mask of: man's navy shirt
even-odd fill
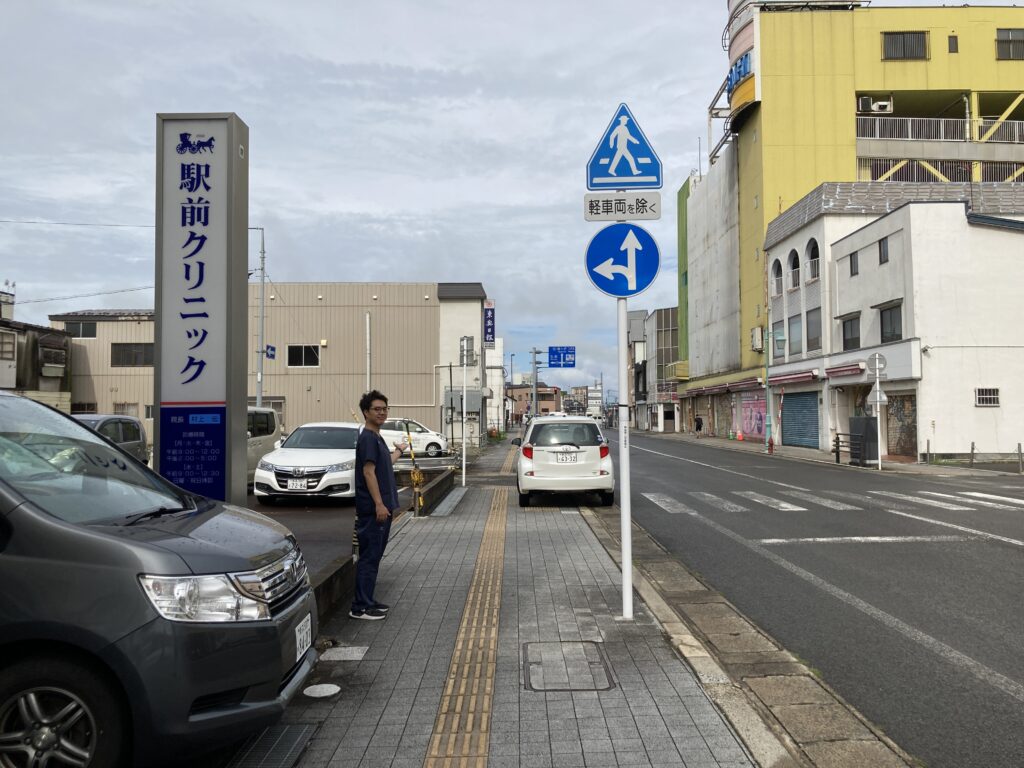
[[[355,477],[355,498],[357,514],[363,515],[375,513],[375,503],[368,489],[363,471],[367,462],[373,462],[375,474],[383,503],[392,512],[399,508],[396,483],[390,451],[385,442],[378,432],[365,428],[359,434],[356,450]]]

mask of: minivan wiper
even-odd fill
[[[133,515],[127,518],[123,524],[125,526],[130,526],[142,521],[156,518],[171,514],[186,512],[192,512],[196,510],[196,507],[160,507]]]

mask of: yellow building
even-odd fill
[[[730,19],[722,41],[729,53],[729,72],[709,111],[709,127],[724,118],[724,135],[711,152],[709,173],[691,177],[680,191],[680,361],[676,366],[687,424],[700,412],[706,428],[723,435],[736,427],[734,393],[761,388],[769,339],[766,326],[766,276],[763,249],[767,224],[824,181],[1024,182],[1024,7],[869,7],[856,2],[802,2],[729,0]]]

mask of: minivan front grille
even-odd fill
[[[239,587],[248,594],[269,604],[272,613],[276,613],[281,607],[289,603],[294,596],[304,591],[309,585],[307,566],[300,550],[296,548],[275,562],[254,572],[255,579],[238,576],[235,580]]]

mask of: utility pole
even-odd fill
[[[467,419],[466,409],[467,389],[467,373],[469,365],[476,365],[474,346],[474,336],[463,336],[460,340],[460,364],[463,370],[462,420],[461,438],[462,442],[462,471],[461,486],[465,487],[467,453],[468,446],[466,425]]]
[[[250,227],[247,229],[260,232],[260,264],[259,268],[260,276],[258,331],[256,406],[262,407],[264,360],[266,351],[264,334],[265,316],[265,250],[264,227]]]
[[[515,425],[516,401],[514,385],[514,362],[515,352],[510,352],[510,375],[509,387],[513,403],[510,421],[510,428]]]
[[[538,414],[538,403],[537,388],[538,370],[537,355],[542,352],[534,347],[531,349],[532,361],[532,414],[531,418],[535,418]]]

